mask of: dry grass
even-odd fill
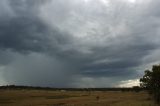
[[[72,91],[74,92],[69,91],[63,92],[59,91],[55,91],[29,90],[0,90],[0,106],[155,106],[154,104],[147,93],[145,92],[136,93],[134,92],[108,92],[110,91],[103,92],[97,91],[93,92],[81,91]],[[97,98],[98,96],[99,98],[99,99]]]

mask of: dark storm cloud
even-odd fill
[[[68,67],[67,64],[66,64],[55,56],[60,50],[61,49],[57,46],[64,45],[66,44],[68,38],[65,37],[63,33],[59,32],[56,28],[51,30],[50,28],[39,19],[36,13],[37,12],[34,8],[34,6],[37,6],[36,10],[40,4],[36,4],[40,1],[35,2],[29,1],[22,1],[16,0],[18,1],[12,1],[8,0],[6,5],[10,8],[9,12],[12,12],[12,16],[4,18],[1,20],[0,29],[0,50],[1,48],[0,54],[1,60],[0,64],[5,67],[2,72],[4,76],[4,80],[5,78],[8,83],[22,84],[23,86],[24,84],[31,85],[53,86],[53,84],[57,86],[65,86],[64,82],[68,80],[70,78],[67,78],[68,77],[70,72],[64,73],[66,72],[62,70],[67,70],[66,67]],[[56,77],[59,76],[64,78],[64,79],[60,79],[59,81],[56,80],[60,77]],[[48,56],[45,55],[49,54],[53,56],[52,57]],[[66,80],[64,75],[68,76],[66,78]],[[72,68],[70,68],[70,71],[72,71]],[[39,64],[39,61],[43,61],[41,62]],[[3,17],[3,14],[0,16]],[[41,80],[45,80],[46,81],[41,81]],[[56,82],[56,84],[53,83]]]
[[[19,51],[27,50],[32,49],[40,49],[44,47],[38,47],[40,46],[39,43],[44,41],[43,40],[40,36],[40,34],[48,33],[46,32],[48,31],[43,31],[43,29],[46,29],[45,25],[44,25],[39,21],[37,16],[32,13],[33,9],[33,7],[34,6],[30,5],[35,3],[31,1],[22,0],[18,1],[20,0],[11,1],[13,0],[5,0],[0,1],[5,3],[8,8],[8,11],[6,11],[6,14],[12,13],[12,15],[7,16],[9,17],[4,17],[4,14],[0,15],[2,18],[0,21],[0,47],[3,49],[13,49]]]
[[[102,87],[118,85],[124,80],[136,79],[140,77],[143,70],[139,70],[146,64],[150,64],[158,61],[159,53],[159,34],[160,32],[159,25],[160,27],[158,11],[158,1],[147,0],[146,2],[142,0],[135,2],[138,4],[132,4],[125,0],[120,1],[116,0],[106,0],[106,2],[102,0],[88,1],[79,0],[75,1],[71,0],[66,1],[64,0],[50,0],[46,1],[38,0],[0,0],[0,24],[0,63],[1,77],[3,74],[3,80],[10,84],[31,85],[66,87]]]
[[[44,48],[42,44],[41,46],[40,43],[46,42],[45,39],[46,41],[45,36],[43,39],[41,35],[42,34],[44,34],[48,32],[44,31],[46,29],[45,26],[35,19],[26,18],[18,17],[20,18],[15,18],[8,21],[9,20],[1,22],[0,29],[0,47],[4,49],[12,49],[18,51],[30,51],[28,50],[34,51],[38,51]]]
[[[69,39],[64,36],[64,33],[60,32],[59,32],[57,28],[52,29],[48,27],[45,23],[41,21],[36,13],[38,11],[36,11],[40,4],[45,2],[42,2],[38,0],[33,1],[31,0],[16,0],[14,1],[8,0],[9,3],[8,4],[14,15],[13,17],[6,17],[6,19],[0,20],[1,24],[0,25],[0,47],[3,49],[11,49],[20,52],[26,52],[30,51],[40,52],[46,51],[49,49],[56,49],[58,45],[62,44],[65,45],[66,41],[67,43]],[[52,45],[51,45],[48,43],[52,41]],[[52,37],[52,40],[49,38]]]

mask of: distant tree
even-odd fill
[[[134,86],[132,87],[133,91],[138,92],[142,91],[140,90],[142,89],[138,86]]]
[[[144,75],[140,80],[140,86],[149,90],[149,93],[153,95],[155,101],[159,104],[160,104],[160,65],[155,65],[153,66],[151,72],[150,70],[146,70]]]

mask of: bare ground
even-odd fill
[[[92,92],[86,91],[55,91],[37,90],[0,90],[0,106],[155,106],[150,97],[146,92],[140,92],[138,93],[134,92],[129,92],[113,91],[115,92],[107,91],[90,91]]]

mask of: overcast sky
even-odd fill
[[[109,87],[128,86],[137,85],[138,79],[142,76],[145,69],[149,68],[154,64],[160,64],[160,58],[160,0],[0,0],[0,85],[12,84],[19,85],[45,86],[58,87]]]

